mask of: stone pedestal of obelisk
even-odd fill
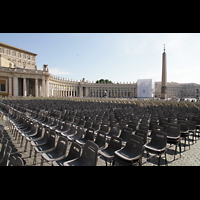
[[[166,67],[167,69],[166,60],[166,56],[165,49],[164,47],[164,51],[162,55],[162,77],[161,92],[161,99],[166,99],[167,97],[167,90],[166,92],[167,88],[167,71]]]

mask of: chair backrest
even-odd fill
[[[165,146],[166,148],[167,140],[167,134],[163,132],[161,132],[157,130],[155,130],[152,134],[152,138],[150,143],[154,146],[155,146],[160,149],[164,148]]]
[[[0,128],[0,143],[3,138],[4,136],[3,133],[3,132]]]
[[[13,166],[15,164],[16,158],[15,156],[11,156],[10,159],[8,166]]]
[[[88,128],[92,127],[92,121],[88,120],[87,120],[84,126],[84,128]]]
[[[171,136],[176,137],[180,136],[180,132],[181,128],[179,124],[175,124],[169,123],[167,129],[167,135]]]
[[[61,155],[66,155],[67,148],[68,144],[68,139],[66,137],[60,136],[57,143],[55,151]]]
[[[99,148],[105,146],[106,138],[106,133],[102,131],[99,131],[96,138],[95,142],[98,146]]]
[[[84,138],[88,140],[89,140],[93,141],[94,139],[94,130],[92,128],[88,128],[86,132],[86,134]]]
[[[94,122],[92,126],[92,127],[94,130],[98,130],[100,126],[101,125],[97,122]]]
[[[122,138],[114,136],[112,136],[109,143],[107,148],[109,148],[115,151],[119,149],[121,149],[122,143]]]
[[[49,137],[48,135],[47,143],[49,147],[54,147],[55,145],[56,135],[55,130],[54,132],[53,130],[49,132]]]
[[[188,127],[188,122],[184,121],[179,121],[179,123],[181,127],[181,131],[188,131],[189,125]]]
[[[137,131],[136,129],[135,135],[139,136],[143,138],[143,144],[145,144],[147,140],[147,136],[148,132],[149,131],[145,130],[138,129]]]
[[[133,131],[133,129],[131,128],[125,127],[124,126],[120,135],[120,139],[121,138],[125,141],[127,141],[130,135]]]
[[[192,121],[196,121],[196,125],[200,125],[200,117],[195,117],[195,115],[192,119]]]
[[[2,145],[0,155],[0,160],[3,159],[3,158],[5,154],[6,147],[8,143],[8,139],[4,138],[3,138],[1,143]]]
[[[192,121],[188,120],[189,131],[190,130],[195,130],[196,128],[196,121]]]
[[[132,122],[129,122],[128,127],[133,129],[133,131],[135,131],[137,126],[137,124]]]
[[[80,136],[81,139],[84,132],[83,128],[80,124],[80,126],[78,126],[77,130],[77,134],[75,135]]]
[[[149,126],[148,128],[148,124],[144,123],[142,123],[139,125],[139,129],[143,130],[147,130],[148,132]]]
[[[74,142],[72,142],[69,152],[68,157],[67,155],[68,159],[69,160],[74,159],[80,157],[81,151],[81,147],[78,143]]]
[[[85,119],[81,118],[78,124],[79,125],[84,126],[85,124]]]
[[[158,125],[152,127],[152,131],[157,130],[161,132],[163,131],[163,127],[161,126],[156,126]]]
[[[100,132],[101,131],[102,131],[106,133],[109,131],[109,125],[107,124],[101,124]]]
[[[39,125],[38,129],[37,130],[37,136],[40,137],[44,134],[44,126],[43,125]]]
[[[81,156],[83,161],[86,164],[84,165],[91,166],[96,166],[97,160],[98,148],[97,144],[96,144],[93,142],[89,140],[88,139],[84,147],[83,152]]]
[[[138,155],[142,153],[143,142],[143,138],[137,135],[135,135],[131,134],[128,139],[125,147],[123,148],[127,150],[127,152],[131,152],[134,151],[136,155]]]
[[[33,133],[37,133],[39,125],[38,123],[33,123],[31,131]]]
[[[8,145],[7,145],[5,150],[5,154],[3,160],[0,164],[2,166],[7,166],[7,163],[10,156],[10,154],[12,150],[12,148]]]
[[[24,163],[21,157],[17,156],[13,166],[24,166]]]
[[[118,127],[114,126],[115,127],[111,127],[109,134],[111,136],[119,136],[119,131],[120,131]]]
[[[76,127],[75,123],[72,123],[70,128],[69,132],[73,134],[74,132],[75,134]]]
[[[62,131],[66,131],[70,129],[70,123],[66,122],[65,122],[63,126],[63,127]]]

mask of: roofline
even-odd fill
[[[9,45],[4,43],[0,42],[0,46],[1,45],[5,47],[9,47],[9,48],[23,52],[33,55],[37,56],[37,54],[30,52],[20,48]]]

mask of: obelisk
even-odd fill
[[[166,99],[167,97],[167,91],[166,93],[167,87],[167,71],[166,67],[167,69],[166,60],[165,45],[164,46],[164,51],[162,55],[162,77],[161,92],[161,99]]]

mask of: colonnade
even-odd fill
[[[49,96],[66,97],[78,97],[76,96],[83,97],[93,97],[100,98],[106,96],[112,98],[116,97],[121,98],[121,97],[128,98],[132,98],[136,97],[136,85],[134,85],[127,87],[122,84],[114,86],[115,87],[109,87],[109,85],[105,84],[103,85],[83,83],[77,82],[69,83],[71,82],[66,83],[60,82],[62,83],[51,81],[49,84]]]
[[[10,89],[9,90],[9,94],[15,96],[27,96],[31,95],[36,97],[45,96],[49,97],[49,82],[48,77],[45,81],[45,77],[43,78],[37,78],[21,77],[14,76],[12,80],[12,78],[9,79],[9,85]],[[12,92],[12,84],[13,86],[13,95]],[[12,83],[13,81],[13,85]]]
[[[110,98],[117,97],[122,98],[120,97],[129,98],[134,98],[135,96],[135,88],[133,87],[126,87],[119,85],[118,85],[114,87],[90,87],[90,97],[104,97],[106,93],[107,98],[108,97],[112,97]]]
[[[52,96],[67,97],[74,97],[78,96],[78,86],[72,85],[61,84],[55,83],[50,83],[49,86],[49,95]]]

